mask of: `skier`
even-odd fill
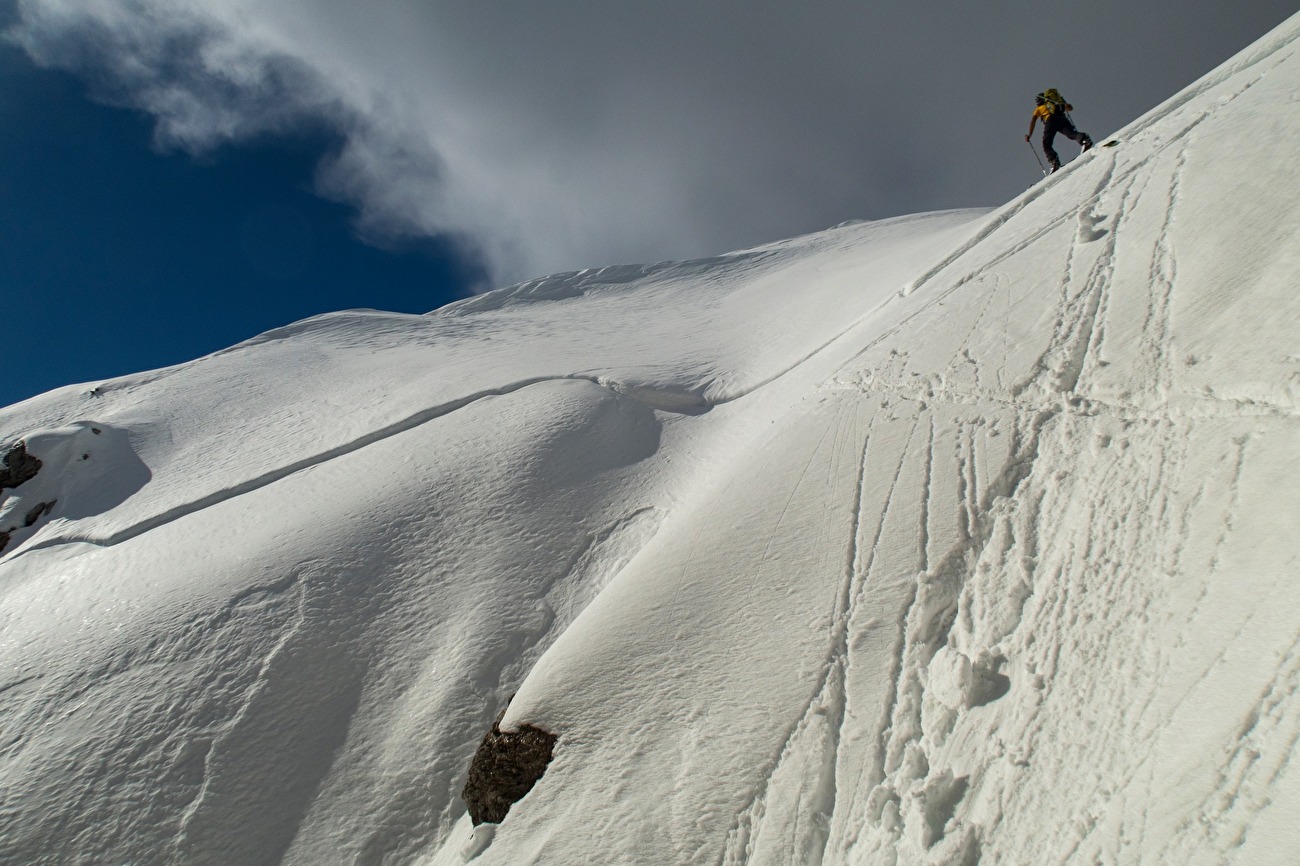
[[[1055,135],[1059,132],[1068,138],[1081,144],[1082,151],[1086,151],[1094,145],[1088,134],[1077,131],[1067,113],[1074,108],[1065,102],[1056,89],[1052,88],[1038,94],[1035,100],[1036,107],[1031,117],[1031,123],[1025,141],[1030,142],[1037,121],[1041,118],[1043,122],[1042,148],[1050,163],[1052,173],[1061,167],[1060,158],[1052,146]]]

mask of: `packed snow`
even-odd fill
[[[1300,15],[1173,99],[1098,145],[1005,206],[860,223],[708,260],[562,274],[490,293],[420,317],[354,310],[307,320],[179,367],[56,391],[0,411],[0,457],[21,441],[40,471],[0,495],[0,863],[279,864],[944,864],[1292,863],[1300,859],[1300,777],[1290,760],[1300,735],[1300,498],[1293,477],[1300,451],[1300,206],[1292,179],[1300,152]],[[471,757],[503,708],[505,731],[527,723],[557,736],[552,764],[500,824],[472,824],[460,795]]]

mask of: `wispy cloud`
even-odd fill
[[[199,156],[225,145],[314,128],[328,131],[341,143],[321,159],[316,184],[322,194],[358,207],[358,230],[378,241],[412,235],[441,234],[464,229],[452,215],[435,211],[430,204],[439,200],[445,170],[435,149],[419,128],[398,123],[399,111],[367,80],[335,75],[307,45],[298,45],[242,4],[204,4],[149,0],[20,2],[20,22],[7,35],[41,65],[69,70],[86,78],[94,99],[147,112],[156,118],[155,143],[163,150],[180,149]]]

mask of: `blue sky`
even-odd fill
[[[428,0],[0,0],[0,82],[0,288],[6,327],[0,346],[0,406],[49,390],[185,361],[310,315],[354,306],[422,313],[478,289],[568,269],[713,255],[859,219],[1003,203],[1040,179],[1038,164],[1023,142],[1034,93],[1053,85],[1075,104],[1078,126],[1100,141],[1183,88],[1295,13],[1294,0],[1184,0],[1177,8],[1119,0],[1066,5],[1017,0],[992,4],[691,0],[636,4],[567,0],[546,4]]]
[[[67,73],[37,69],[16,48],[0,47],[0,224],[0,286],[7,310],[0,368],[0,406],[67,384],[97,380],[186,361],[312,314],[359,306],[420,314],[466,294],[483,276],[478,264],[461,256],[455,245],[430,239],[385,250],[360,242],[351,227],[353,208],[324,200],[309,190],[313,166],[329,142],[323,134],[270,139],[253,146],[227,147],[199,161],[183,153],[158,154],[150,145],[154,119],[138,112],[98,105],[85,98],[85,84]]]

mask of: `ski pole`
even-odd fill
[[[1032,142],[1027,139],[1027,143],[1035,157],[1036,161],[1037,161],[1044,176],[1048,174],[1047,170],[1032,143]]]

